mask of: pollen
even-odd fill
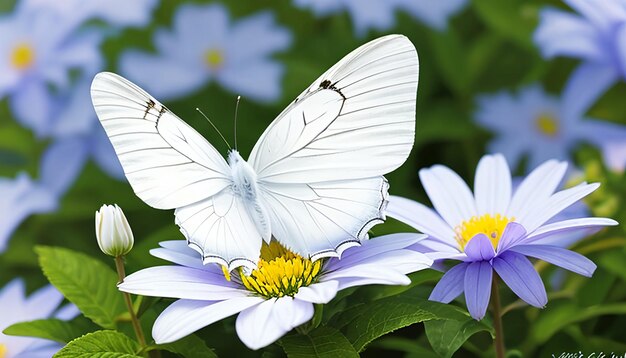
[[[277,298],[285,296],[294,296],[298,291],[300,287],[305,287],[315,282],[320,272],[322,264],[321,260],[313,262],[298,255],[290,251],[274,240],[268,245],[264,242],[261,251],[261,258],[257,268],[247,275],[240,268],[239,276],[243,285],[249,290],[267,298]]]
[[[455,236],[461,250],[464,250],[469,241],[477,234],[485,234],[490,240],[495,250],[507,224],[515,219],[514,218],[510,218],[497,214],[494,216],[486,214],[479,217],[475,216],[469,220],[463,222],[455,228]]]
[[[216,49],[210,49],[205,52],[204,57],[205,62],[209,68],[215,70],[215,69],[219,69],[222,65],[224,61],[224,59],[223,55],[221,51]]]
[[[549,114],[543,113],[536,118],[535,123],[538,130],[543,134],[550,137],[554,137],[558,134],[559,130],[559,124],[558,119],[553,116]]]
[[[21,70],[25,70],[31,67],[35,60],[35,52],[31,45],[25,43],[21,43],[15,46],[11,55],[11,62],[14,68]]]

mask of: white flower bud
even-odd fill
[[[95,224],[97,241],[100,248],[105,254],[115,257],[122,256],[128,253],[132,249],[134,242],[132,231],[126,218],[122,210],[116,205],[103,205],[95,215]]]

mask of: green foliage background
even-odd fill
[[[474,0],[452,20],[448,32],[436,32],[420,24],[406,14],[398,13],[396,26],[386,33],[400,33],[410,37],[420,56],[420,75],[417,112],[417,136],[412,154],[404,166],[388,176],[392,194],[405,196],[429,204],[417,177],[417,169],[437,163],[450,166],[472,185],[475,167],[491,135],[472,122],[475,95],[504,89],[513,90],[527,84],[541,81],[549,92],[559,93],[577,61],[567,59],[543,60],[531,40],[539,9],[547,4],[564,7],[558,1]],[[530,307],[518,300],[508,289],[502,292],[507,312],[504,318],[506,344],[513,356],[548,356],[562,352],[626,352],[626,238],[623,226],[599,232],[577,244],[575,249],[591,258],[599,267],[591,280],[567,272],[562,286],[552,286],[554,276],[564,274],[551,266],[537,263],[549,293],[549,305],[543,310]],[[323,326],[303,336],[292,334],[281,340],[287,354],[294,357],[311,351],[310,347],[330,340],[338,345],[327,354],[338,356],[353,355],[373,339],[362,355],[395,354],[416,357],[450,356],[458,347],[457,357],[492,356],[489,318],[480,326],[472,320],[463,320],[464,304],[456,302],[461,320],[437,320],[416,324],[431,319],[418,313],[440,274],[428,271],[412,275],[414,283],[410,288],[366,287],[349,290],[324,309]],[[123,208],[135,234],[136,245],[127,258],[127,272],[164,262],[147,254],[159,241],[183,238],[173,221],[173,212],[151,209],[137,198],[127,183],[111,179],[90,163],[64,198],[58,212],[30,217],[14,234],[7,251],[0,256],[0,287],[15,277],[24,277],[31,291],[48,282],[42,273],[34,247],[38,245],[65,247],[92,256],[112,267],[114,262],[99,252],[94,233],[94,212],[104,203],[116,203]],[[263,106],[243,98],[239,111],[238,144],[243,156],[247,156],[257,138],[277,114],[321,73],[354,48],[385,33],[371,31],[364,37],[355,37],[351,21],[346,12],[317,20],[309,11],[295,9],[288,1],[232,1],[225,4],[236,19],[270,8],[277,14],[277,22],[293,31],[294,40],[291,48],[277,57],[286,67],[282,97],[275,103]],[[215,84],[210,84],[189,97],[165,104],[191,124],[225,155],[227,148],[194,108],[199,107],[214,121],[229,140],[233,137],[233,116],[236,96]],[[585,180],[601,182],[603,186],[587,200],[594,214],[626,221],[626,181],[623,174],[607,171],[596,148],[582,144],[572,155],[576,166],[583,169]],[[0,101],[0,176],[12,176],[24,168],[36,178],[39,158],[48,143],[37,141],[31,132],[14,122],[6,101]],[[162,1],[150,26],[146,28],[125,30],[107,40],[103,47],[111,71],[115,71],[118,55],[127,48],[154,49],[150,46],[154,29],[171,24],[171,15],[183,1]],[[254,353],[237,340],[232,317],[208,327],[189,340],[202,340],[220,356],[280,356],[285,354],[279,344]],[[626,84],[620,83],[609,91],[590,111],[591,116],[626,124],[623,100],[626,95]],[[146,332],[150,332],[151,322],[168,302],[153,300],[143,319]],[[372,333],[359,326],[372,324],[377,318],[398,331],[377,338],[383,330]],[[390,221],[373,229],[374,235],[410,230],[399,222]],[[106,328],[117,328],[132,337],[130,326],[122,317]],[[80,333],[97,329],[89,320],[80,317]],[[530,170],[522,165],[514,170],[520,175]],[[2,2],[0,9],[10,10],[11,2]],[[372,311],[377,306],[380,317],[363,313]],[[191,357],[210,353],[192,352]],[[338,332],[342,332],[346,340],[338,339]],[[174,352],[185,354],[178,348],[170,348]],[[398,322],[388,323],[397,315]]]

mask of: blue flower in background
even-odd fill
[[[291,44],[291,34],[287,29],[277,26],[271,12],[263,12],[231,23],[227,9],[220,5],[182,5],[173,16],[173,30],[159,29],[154,36],[154,44],[158,54],[150,54],[134,50],[128,51],[121,56],[119,67],[121,72],[157,97],[163,99],[185,96],[199,89],[212,79],[228,90],[259,101],[277,100],[281,92],[281,80],[284,69],[283,65],[272,59],[271,55],[278,51],[285,50]]]
[[[355,32],[362,37],[369,29],[384,30],[391,28],[395,25],[395,11],[400,10],[405,11],[434,29],[443,30],[447,27],[448,18],[461,10],[466,4],[468,0],[442,0],[438,1],[420,0],[377,0],[364,2],[359,0],[294,0],[294,4],[300,8],[310,8],[316,16],[327,16],[345,10],[349,13],[354,25]]]
[[[626,141],[621,143],[610,143],[604,146],[603,154],[605,162],[608,168],[619,172],[623,172],[626,167]]]
[[[139,27],[147,25],[151,20],[153,11],[158,4],[158,0],[135,0],[131,1],[123,0],[111,0],[107,1],[91,0],[22,0],[22,5],[31,9],[35,9],[49,11],[55,11],[73,21],[78,23],[91,19],[99,19],[104,21],[111,25],[122,27],[131,26]]]
[[[626,78],[626,0],[565,0],[578,14],[547,7],[540,12],[540,23],[534,35],[534,40],[545,57],[550,58],[557,56],[573,57],[585,61],[572,75],[576,80],[586,83],[590,91],[603,92],[620,78]]]
[[[15,278],[0,290],[0,307],[2,307],[2,315],[0,315],[0,356],[4,358],[45,358],[50,357],[61,348],[60,344],[52,341],[36,338],[11,336],[1,333],[4,329],[15,323],[40,319],[55,318],[66,320],[74,318],[78,313],[76,306],[70,305],[59,308],[64,296],[50,285],[44,287],[34,292],[27,298],[25,294],[25,286],[23,281]]]
[[[555,216],[599,187],[598,183],[592,184],[585,183],[560,191],[556,191],[567,168],[567,163],[549,160],[531,172],[514,191],[508,165],[502,155],[486,155],[480,161],[476,170],[473,193],[461,178],[449,168],[439,165],[420,170],[419,176],[435,210],[408,199],[391,195],[388,210],[388,215],[402,221],[429,236],[415,248],[434,259],[453,259],[461,262],[447,271],[431,293],[430,299],[445,303],[450,302],[464,292],[468,309],[472,317],[479,320],[484,317],[489,302],[494,270],[521,300],[538,308],[547,304],[547,295],[542,280],[527,257],[537,258],[590,278],[595,270],[595,264],[582,255],[555,245],[547,239],[558,234],[570,234],[580,230],[616,225],[614,220],[606,218],[584,217],[547,223]]]
[[[583,81],[569,81],[561,98],[548,95],[538,84],[524,88],[517,94],[502,92],[492,95],[484,95],[477,98],[478,108],[474,116],[476,121],[496,134],[495,138],[488,144],[488,151],[503,153],[511,165],[516,166],[526,153],[529,157],[528,167],[533,167],[550,158],[563,160],[568,158],[571,150],[581,142],[589,142],[598,146],[603,146],[607,143],[618,143],[626,141],[626,127],[613,123],[585,118],[585,113],[597,97],[598,92],[589,93]]]

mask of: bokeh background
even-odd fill
[[[284,107],[325,70],[357,46],[384,34],[401,33],[410,38],[420,55],[420,76],[417,104],[417,136],[412,154],[403,167],[388,175],[392,193],[428,203],[417,176],[418,169],[438,163],[451,167],[471,184],[477,162],[484,153],[504,153],[515,175],[521,177],[544,161],[553,158],[570,162],[566,186],[583,181],[601,182],[603,186],[584,203],[571,208],[571,214],[588,212],[626,222],[626,105],[626,0],[525,1],[521,0],[313,0],[212,2],[208,1],[122,0],[5,0],[0,3],[0,288],[21,279],[28,293],[46,285],[33,248],[37,245],[63,246],[99,257],[94,231],[94,212],[103,204],[116,203],[123,208],[135,233],[136,245],[127,259],[129,272],[161,262],[146,253],[160,241],[183,237],[174,225],[173,212],[151,209],[134,195],[91,106],[89,87],[94,74],[104,70],[116,72],[139,84],[195,128],[226,156],[228,147],[195,108],[199,108],[214,122],[232,146],[236,97],[242,95],[238,117],[237,146],[245,158],[267,125]],[[626,352],[626,234],[621,226],[596,233],[560,238],[559,243],[591,257],[600,266],[591,280],[538,264],[549,293],[549,306],[542,310],[521,305],[512,294],[503,298],[509,309],[504,318],[507,346],[526,356],[548,356],[555,352],[604,351]],[[392,353],[411,356],[435,356],[420,325],[401,330],[374,343],[365,354]],[[231,320],[206,328],[201,335],[221,355],[262,353],[248,351],[236,338]],[[458,352],[458,356],[482,356],[491,342],[487,333],[478,333]],[[409,229],[391,220],[373,229],[373,235]],[[435,280],[411,289],[427,298]],[[351,294],[361,300],[376,296],[367,287]],[[266,353],[281,354],[271,348]]]

